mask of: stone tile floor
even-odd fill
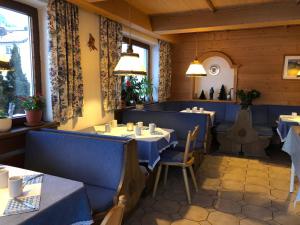
[[[286,165],[275,164],[271,162],[254,159],[250,159],[226,156],[205,156],[204,160],[200,168],[197,172],[197,179],[200,190],[197,194],[193,189],[192,198],[192,205],[187,204],[183,180],[181,170],[177,169],[170,169],[167,185],[164,187],[162,182],[160,183],[157,196],[154,200],[150,194],[142,198],[137,208],[134,212],[126,221],[125,225],[300,225],[300,202],[295,209],[293,203],[296,193],[289,194],[290,168]],[[191,181],[190,188],[193,188]],[[298,188],[298,183],[295,188]]]

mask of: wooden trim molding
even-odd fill
[[[206,60],[208,58],[217,56],[222,58],[227,61],[227,62],[230,66],[230,67],[234,69],[234,68],[238,68],[240,65],[235,64],[231,58],[225,53],[220,51],[208,51],[210,52],[206,52],[199,57],[199,61],[202,62]]]

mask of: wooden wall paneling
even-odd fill
[[[279,104],[300,105],[300,80],[282,80],[284,55],[300,55],[300,26],[290,26],[288,27],[279,27],[254,29],[231,31],[223,31],[203,33],[198,33],[198,52],[199,56],[210,51],[222,51],[232,58],[233,61],[241,67],[238,68],[237,89],[250,89],[255,88],[262,92],[261,98],[255,101],[255,103],[264,104]],[[178,36],[177,42],[173,46],[172,62],[173,66],[172,83],[172,94],[171,99],[191,99],[193,91],[193,81],[185,77],[185,72],[188,66],[193,59],[196,45],[195,42],[194,34],[183,34]]]

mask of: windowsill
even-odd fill
[[[28,127],[24,125],[24,123],[21,125],[14,125],[11,130],[10,130],[6,132],[1,132],[0,135],[0,139],[4,139],[5,138],[14,136],[23,134],[29,131],[30,130],[37,130],[43,128],[55,128],[59,126],[59,123],[57,122],[45,122],[45,123],[39,126],[32,127]],[[25,117],[24,119],[26,120]]]

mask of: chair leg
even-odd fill
[[[191,198],[189,186],[187,174],[186,168],[184,166],[182,169],[183,175],[185,186],[187,197],[189,205],[190,203],[191,205]]]
[[[189,168],[191,175],[194,185],[196,192],[198,192],[198,187],[194,172],[193,167],[191,166],[189,166]]]
[[[164,181],[164,187],[166,185],[167,181],[168,171],[169,167],[167,164],[165,167]]]
[[[155,197],[158,185],[158,183],[159,181],[162,168],[162,167],[161,163],[158,168],[157,175],[156,176],[155,183],[152,196],[154,198]]]

